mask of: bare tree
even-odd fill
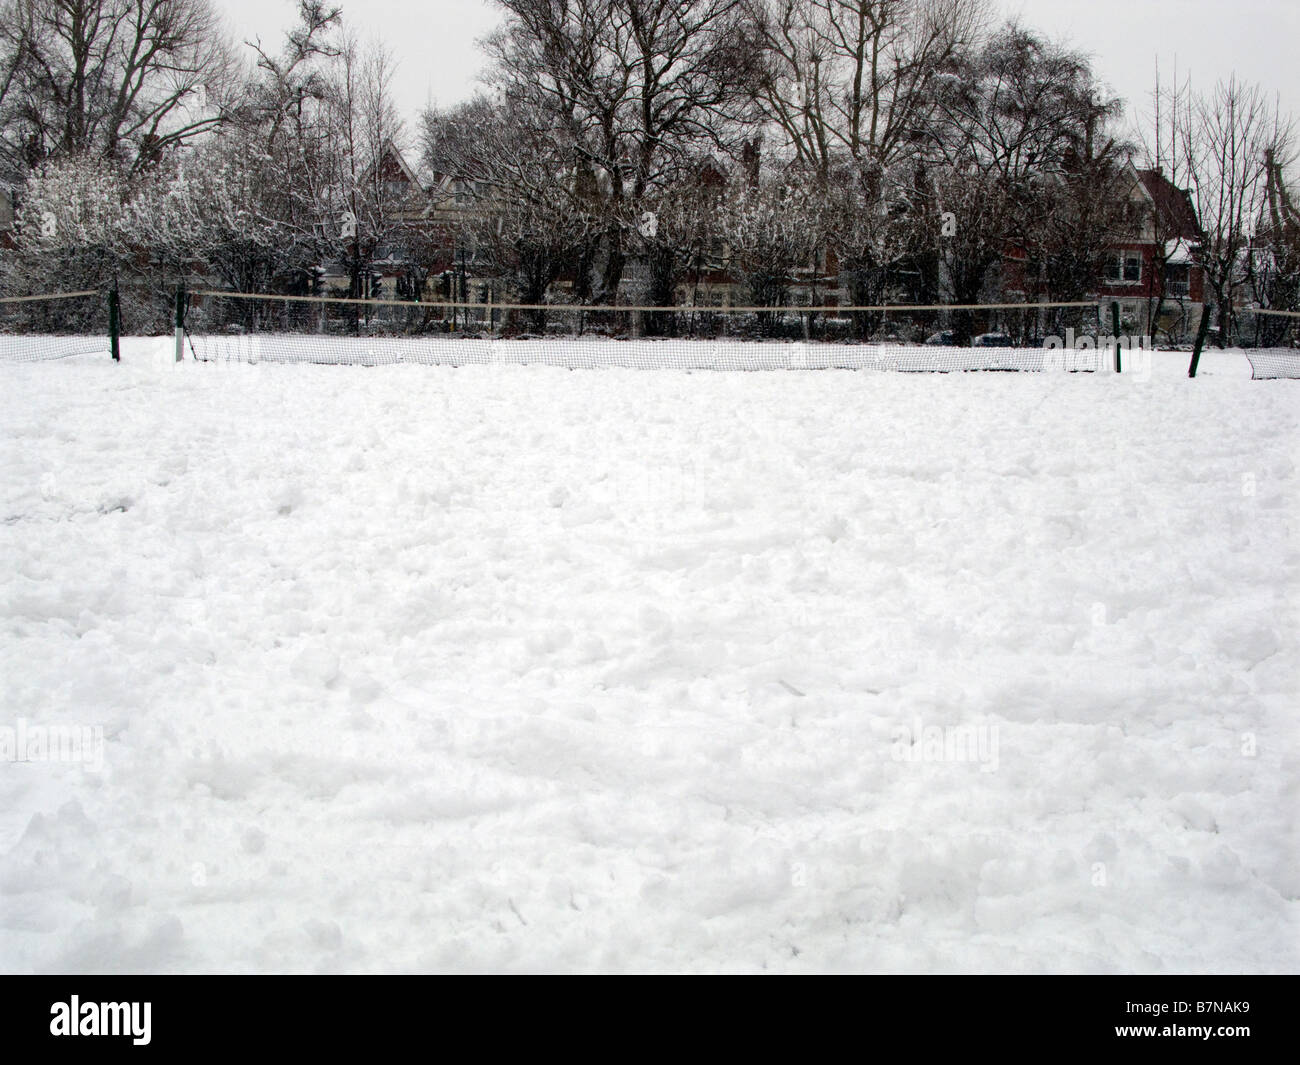
[[[754,84],[762,115],[780,134],[775,157],[784,158],[821,200],[819,214],[827,262],[836,264],[843,287],[854,304],[879,304],[905,283],[912,298],[935,298],[933,226],[928,216],[933,191],[918,187],[926,136],[935,121],[942,79],[976,46],[988,16],[985,0],[755,0],[752,7],[765,52]],[[871,315],[857,314],[856,327],[865,336],[878,324]]]
[[[247,87],[245,103],[238,112],[238,137],[224,139],[234,152],[249,151],[250,162],[269,169],[270,180],[264,185],[261,211],[277,220],[294,246],[301,250],[302,269],[290,287],[301,289],[306,280],[308,266],[336,251],[341,228],[336,145],[334,140],[335,66],[341,54],[342,17],[340,9],[317,0],[299,0],[298,21],[276,51],[258,40],[247,42],[256,57],[256,72]]]
[[[0,19],[0,47],[3,51],[4,119],[0,145],[11,169],[34,166],[51,155],[93,154],[137,171],[159,160],[168,150],[222,124],[234,87],[233,53],[209,0],[11,0]]]
[[[1246,279],[1252,237],[1267,208],[1269,154],[1285,147],[1287,130],[1260,87],[1244,83],[1234,77],[1218,84],[1210,95],[1190,100],[1174,150],[1182,156],[1204,235],[1200,258],[1207,286],[1217,307],[1219,344],[1229,344],[1236,323],[1235,302]]]
[[[1106,127],[1114,112],[1102,109],[1086,115],[1084,134],[1078,146],[1067,150],[1060,164],[1046,169],[1027,184],[1028,225],[1022,227],[1020,245],[1026,253],[1025,282],[1027,293],[1053,302],[1083,301],[1095,293],[1111,248],[1129,234],[1130,226],[1143,223],[1130,211],[1131,174],[1127,161],[1132,146],[1106,134]],[[1062,333],[1064,317],[1057,311],[1054,324],[1047,325],[1051,332]]]
[[[644,202],[648,210],[633,238],[635,254],[642,268],[641,291],[633,295],[633,301],[666,308],[678,303],[678,286],[685,282],[693,283],[697,291],[704,274],[712,267],[720,268],[720,220],[724,212],[728,176],[710,159],[703,159],[693,173]],[[647,333],[655,334],[669,330],[673,324],[671,316],[652,314],[646,322]]]
[[[340,9],[318,0],[299,0],[297,23],[277,50],[253,40],[256,72],[237,117],[238,135],[224,138],[235,151],[248,153],[252,164],[269,167],[263,208],[297,250],[297,265],[279,264],[279,288],[304,292],[323,263],[338,263],[347,278],[346,296],[361,297],[377,294],[372,275],[379,259],[395,264],[410,237],[409,222],[421,207],[421,188],[397,170],[404,129],[392,94],[395,65],[390,53],[379,43],[363,43],[343,25]]]
[[[745,286],[748,298],[754,306],[778,308],[786,305],[798,270],[811,268],[819,245],[818,202],[811,190],[800,181],[788,181],[788,175],[774,173],[757,182],[743,181],[733,182],[723,203],[719,218],[719,228],[726,245],[728,264],[732,272]],[[762,315],[759,321],[764,328],[770,324],[770,316]]]
[[[603,220],[597,298],[613,301],[627,260],[626,240],[647,196],[677,180],[703,151],[731,143],[748,106],[747,79],[756,54],[743,0],[501,0],[507,14],[506,26],[486,43],[495,64],[494,83],[509,105],[536,116],[539,129],[570,157]]]
[[[1104,135],[1108,124],[1118,116],[1122,104],[1100,90],[1086,57],[1014,23],[1007,23],[974,54],[960,58],[939,87],[927,151],[934,159],[936,199],[931,216],[938,229],[938,212],[952,213],[955,232],[939,238],[948,295],[956,303],[972,303],[997,292],[1002,280],[997,274],[1010,248],[1038,248],[1058,255],[1056,264],[1046,263],[1055,286],[1069,289],[1089,271],[1091,255],[1112,232],[1095,208],[1116,150]],[[1083,240],[1082,256],[1070,253],[1069,243]],[[956,328],[962,333],[972,324],[959,315]],[[1043,215],[1055,216],[1061,224],[1043,226]],[[1084,196],[1092,182],[1094,195]]]
[[[796,165],[827,177],[838,159],[871,159],[884,168],[911,151],[933,111],[936,80],[965,52],[973,48],[988,16],[986,0],[754,0],[751,11],[765,50],[754,84],[764,117],[780,130]]]
[[[600,205],[590,170],[552,138],[546,115],[522,106],[498,106],[484,96],[446,112],[428,111],[422,118],[421,144],[425,166],[442,180],[445,221],[457,246],[474,248],[485,261],[483,267],[509,284],[522,303],[545,304],[551,286],[566,272],[574,278],[577,298],[586,296],[579,284],[586,275],[603,224],[594,212]],[[534,315],[534,327],[540,329],[545,322],[540,312]]]
[[[391,243],[402,231],[404,216],[414,208],[421,190],[397,172],[402,124],[392,97],[393,58],[380,44],[364,47],[350,35],[339,50],[328,98],[332,106],[328,110],[331,177],[326,203],[344,222],[336,228],[327,217],[322,223],[326,235],[338,234],[333,257],[344,263],[349,279],[348,296],[355,298],[375,295],[368,280],[377,257],[392,253]]]
[[[290,198],[283,189],[284,173],[275,160],[247,130],[232,128],[197,149],[191,158],[168,178],[145,184],[137,200],[149,205],[160,200],[169,210],[152,210],[138,228],[162,257],[170,259],[180,275],[211,273],[235,292],[308,293],[318,251],[315,239],[295,227],[283,209]]]
[[[1192,324],[1185,320],[1191,290],[1174,289],[1170,283],[1171,270],[1176,266],[1187,266],[1189,279],[1192,254],[1200,254],[1201,234],[1189,240],[1183,230],[1187,227],[1166,205],[1154,204],[1144,217],[1130,218],[1131,229],[1143,231],[1152,243],[1152,277],[1144,312],[1153,334],[1157,334],[1170,304],[1182,310],[1181,320],[1170,328],[1171,339],[1187,330]],[[1181,192],[1189,184],[1188,159],[1177,146],[1185,140],[1180,130],[1190,129],[1190,113],[1193,97],[1189,78],[1180,81],[1176,65],[1170,83],[1164,81],[1157,64],[1155,88],[1152,93],[1153,108],[1147,124],[1139,130],[1140,145],[1149,166],[1162,179]]]
[[[1300,311],[1300,209],[1297,205],[1300,194],[1288,171],[1288,162],[1282,154],[1286,149],[1286,142],[1280,139],[1278,144],[1265,150],[1267,209],[1254,236],[1248,260],[1248,279],[1252,301],[1260,306],[1272,309]],[[1268,331],[1278,335],[1264,338],[1271,344],[1286,332],[1284,321],[1273,319],[1274,327]]]

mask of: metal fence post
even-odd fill
[[[185,321],[185,314],[186,292],[185,285],[182,281],[177,287],[175,298],[175,362],[183,361],[183,344]]]
[[[1115,370],[1117,374],[1122,373],[1122,353],[1120,317],[1120,307],[1118,301],[1111,301],[1112,333],[1114,343],[1115,359]]]
[[[1207,339],[1211,313],[1211,308],[1207,303],[1203,308],[1188,374],[1189,378],[1196,378],[1200,357]]]
[[[108,294],[109,331],[110,349],[113,361],[120,362],[120,307],[119,294],[116,282],[115,281]]]

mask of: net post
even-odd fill
[[[1207,338],[1211,314],[1211,307],[1206,303],[1202,310],[1201,320],[1199,325],[1188,373],[1189,378],[1195,379],[1202,351]]]
[[[1115,357],[1115,370],[1117,374],[1122,373],[1122,353],[1120,317],[1120,307],[1118,301],[1112,301],[1110,305]]]
[[[108,297],[109,333],[111,357],[113,361],[120,362],[120,304],[117,284],[115,280],[109,291]]]
[[[175,347],[174,358],[177,363],[183,361],[183,344],[185,320],[185,307],[186,293],[185,284],[182,282],[177,285],[175,296]]]

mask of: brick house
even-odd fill
[[[1177,187],[1157,169],[1139,169],[1129,164],[1124,172],[1122,215],[1125,233],[1105,250],[1101,270],[1086,297],[1104,304],[1119,302],[1123,333],[1152,336],[1156,341],[1184,340],[1196,332],[1204,296],[1204,270],[1196,260],[1203,235],[1188,191]],[[1011,243],[1003,251],[1001,277],[1003,298],[1032,302],[1042,294],[1028,278],[1035,269],[1026,248]]]
[[[461,182],[448,176],[426,172],[411,165],[398,147],[389,143],[378,165],[378,186],[387,214],[385,233],[374,248],[365,294],[391,299],[419,299],[424,302],[452,299],[456,296],[481,298],[482,285],[470,285],[474,267],[473,250],[457,246],[458,224],[471,203]],[[347,286],[348,276],[342,263],[325,263],[324,281],[336,291]]]
[[[1174,185],[1159,169],[1139,169],[1129,166],[1130,181],[1124,215],[1129,232],[1109,248],[1096,293],[1101,301],[1119,301],[1125,330],[1151,336],[1182,338],[1195,331],[1204,300],[1204,271],[1196,260],[1203,234],[1189,192]]]

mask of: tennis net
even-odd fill
[[[1257,380],[1276,379],[1300,379],[1300,312],[1253,308],[1238,311],[1238,339],[1252,367],[1252,378]]]
[[[90,354],[106,353],[109,349],[108,309],[102,293],[87,291],[41,295],[0,297],[0,362],[38,362]]]
[[[199,290],[191,295],[185,316],[185,353],[198,361],[370,365],[408,363],[438,365],[538,364],[576,368],[608,367],[700,370],[871,369],[920,372],[1106,370],[1114,364],[1098,303],[848,307],[596,307],[560,304],[536,305],[427,303],[238,294]]]

